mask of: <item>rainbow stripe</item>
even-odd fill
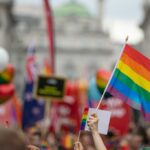
[[[105,70],[99,70],[98,72],[97,70],[96,77],[96,82],[98,89],[100,92],[102,94],[105,88],[110,77],[111,73]]]
[[[80,130],[84,130],[85,128],[87,119],[89,108],[85,108],[82,115],[82,118]]]
[[[150,59],[146,57],[136,50],[130,46],[129,45],[125,45],[123,52],[119,61],[112,77],[109,85],[107,89],[107,93],[108,92],[112,95],[121,99],[128,103],[129,105],[135,108],[140,108],[144,114],[146,120],[150,121]]]

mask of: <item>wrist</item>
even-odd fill
[[[98,131],[98,130],[95,129],[95,130],[90,131],[93,133],[91,134],[94,134],[96,133],[97,135]]]

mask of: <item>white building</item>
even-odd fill
[[[97,16],[92,16],[86,8],[80,4],[75,1],[71,1],[65,4],[58,8],[53,8],[54,12],[55,44],[55,51],[56,49],[55,59],[56,75],[74,79],[82,77],[88,78],[95,75],[96,70],[102,68],[111,70],[116,60],[116,56],[118,56],[118,51],[120,48],[110,41],[109,36],[102,28],[102,24],[103,0],[97,0],[97,5],[99,8],[99,12]],[[13,28],[13,41],[10,45],[11,51],[11,62],[15,65],[17,73],[16,74],[16,82],[18,93],[22,92],[23,82],[23,78],[25,71],[25,65],[24,67],[25,59],[26,49],[29,44],[34,43],[37,50],[37,58],[40,65],[46,57],[49,56],[48,43],[46,25],[43,6],[33,6],[29,7],[23,6],[16,7],[14,4],[13,11],[13,15],[15,19],[15,28]],[[0,36],[3,36],[1,32],[0,31]]]

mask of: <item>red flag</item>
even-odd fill
[[[54,58],[55,56],[54,55],[55,51],[54,46],[54,34],[53,25],[52,12],[51,8],[49,4],[48,0],[44,0],[45,13],[46,17],[47,25],[47,31],[48,35],[49,47],[50,56],[51,64],[52,71],[53,73],[55,72],[54,67],[55,69]]]
[[[80,127],[80,122],[81,118],[80,113],[80,108],[79,103],[77,97],[77,87],[75,82],[68,81],[66,85],[65,95],[63,100],[53,101],[51,104],[51,119],[52,125],[51,123],[51,128],[54,128],[55,131],[64,130],[68,131],[71,130],[74,132],[78,132]]]

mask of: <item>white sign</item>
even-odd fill
[[[99,119],[98,124],[98,132],[102,134],[106,135],[108,131],[109,125],[110,120],[111,112],[103,110],[93,108],[89,108],[88,115],[87,119],[88,117],[89,119],[89,115],[90,116],[95,113],[96,113]],[[87,121],[86,123],[85,130],[89,131],[89,127],[87,125]]]

